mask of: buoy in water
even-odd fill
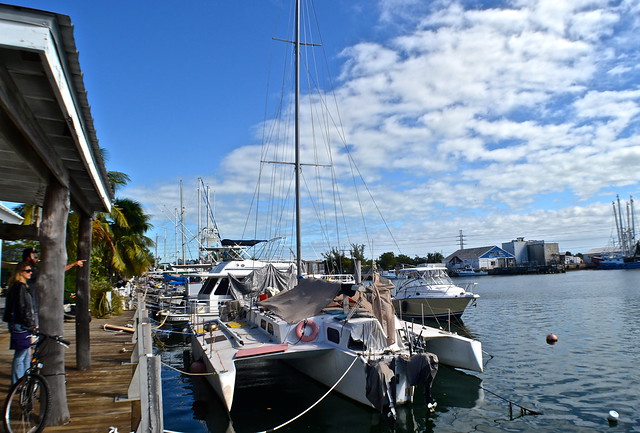
[[[615,423],[618,421],[619,417],[618,411],[612,410],[608,412],[607,419],[610,423]]]
[[[203,362],[199,361],[195,361],[191,363],[190,370],[191,373],[206,373],[206,368]]]
[[[546,342],[551,345],[555,344],[558,340],[558,338],[555,334],[551,333],[552,334],[548,334],[546,338]]]

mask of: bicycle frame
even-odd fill
[[[39,374],[43,366],[40,360],[41,350],[46,340],[52,340],[68,348],[70,343],[59,337],[46,334],[36,329],[34,333],[38,338],[32,353],[31,364],[24,376],[17,381],[10,389],[4,404],[3,413],[3,424],[7,433],[12,433],[16,431],[28,431],[36,433],[42,431],[46,423],[50,401],[49,387],[46,378]]]

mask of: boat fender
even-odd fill
[[[319,332],[319,328],[317,324],[313,321],[309,319],[307,319],[298,323],[296,327],[296,336],[300,341],[305,342],[309,342],[314,341],[317,337]],[[308,335],[305,334],[306,327],[308,327],[311,329],[311,333]]]
[[[196,374],[201,374],[206,373],[206,367],[204,363],[202,361],[198,360],[191,363],[190,368],[190,372]]]

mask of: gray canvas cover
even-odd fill
[[[382,277],[377,273],[374,273],[372,284],[364,287],[364,292],[358,291],[355,295],[350,298],[356,303],[356,309],[365,310],[372,316],[378,320],[386,337],[386,345],[392,345],[396,342],[395,327],[395,313],[391,298],[391,293],[394,287],[393,283],[389,279]]]
[[[390,345],[394,344],[396,339],[395,330],[395,313],[391,298],[391,293],[394,287],[393,283],[389,279],[382,277],[377,273],[373,273],[373,283],[370,287],[371,291],[367,295],[372,308],[371,312],[379,321],[387,336],[387,344]]]
[[[230,289],[234,299],[241,300],[247,296],[254,296],[260,293],[264,293],[273,289],[280,292],[289,290],[295,286],[297,280],[295,268],[293,265],[286,271],[279,271],[273,264],[269,264],[254,271],[241,280],[229,274],[229,278]]]
[[[341,289],[340,283],[317,279],[298,279],[298,285],[288,291],[280,293],[268,299],[257,303],[257,305],[268,309],[276,314],[288,323],[293,324],[297,323],[302,320],[320,314],[322,310],[337,296]]]

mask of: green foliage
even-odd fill
[[[347,262],[348,259],[345,256],[338,248],[332,247],[328,252],[322,253],[326,266],[326,272],[336,274],[347,272],[349,272],[345,270],[350,263]]]
[[[106,275],[113,281],[120,277],[129,278],[145,272],[154,262],[150,249],[154,242],[143,234],[152,227],[149,221],[150,217],[144,213],[141,205],[137,202],[127,199],[117,199],[112,207],[112,213],[98,215],[94,221],[93,234],[94,248],[92,254],[99,257]]]
[[[352,258],[347,258],[341,250],[335,247],[322,254],[327,272],[334,273],[350,273],[354,272],[354,260],[360,260],[364,269],[369,269],[373,267],[373,262],[370,260],[366,260],[364,255],[365,245],[359,244],[351,244],[350,254]],[[403,267],[410,267],[425,263],[442,263],[444,257],[440,252],[428,253],[426,257],[415,256],[413,258],[403,254],[396,255],[392,252],[385,252],[378,257],[377,262],[377,267],[383,270],[388,270]]]
[[[388,270],[395,269],[396,265],[396,258],[394,253],[392,252],[386,252],[382,254],[381,254],[378,260],[378,264],[382,270]]]
[[[6,262],[20,262],[22,259],[22,254],[24,249],[31,247],[39,249],[39,242],[35,241],[8,241],[4,240],[2,246],[2,260]]]
[[[363,244],[351,244],[351,248],[350,252],[351,256],[354,260],[359,260],[362,262],[366,261],[365,260],[365,254],[364,256],[365,245]]]
[[[426,259],[426,263],[442,263],[444,259],[444,257],[441,252],[437,252],[433,253],[428,253]]]
[[[415,266],[416,264],[415,260],[406,255],[402,254],[397,255],[396,263],[397,265],[407,267]]]
[[[103,318],[121,314],[123,309],[123,301],[121,297],[114,292],[111,284],[106,279],[97,279],[91,281],[90,286],[91,293],[90,308],[91,313],[94,317]],[[108,300],[108,293],[111,293],[111,304]]]
[[[380,268],[387,270],[403,267],[409,267],[418,265],[424,263],[442,263],[444,257],[440,252],[429,253],[424,257],[416,256],[412,258],[406,255],[402,254],[395,256],[393,252],[387,252],[380,255],[378,261]]]

